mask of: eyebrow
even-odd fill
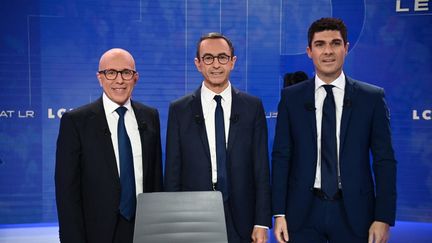
[[[221,53],[219,53],[216,55],[215,56],[224,55],[230,56],[226,53],[224,52]],[[213,54],[209,53],[204,53],[203,56],[210,55],[212,55],[213,57]]]
[[[327,41],[323,40],[317,40],[312,43],[314,44],[318,44],[327,43]],[[330,42],[330,43],[343,42],[343,40],[338,38],[336,39],[332,39]]]
[[[341,39],[334,39],[330,42],[334,42],[332,43],[337,42],[343,42],[343,40]]]

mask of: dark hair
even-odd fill
[[[308,75],[305,72],[301,71],[297,71],[293,73],[286,73],[284,76],[284,82],[283,86],[284,88],[297,83],[304,81],[308,79]]]
[[[235,56],[234,55],[234,47],[232,43],[229,39],[229,38],[220,33],[216,32],[211,32],[201,36],[201,37],[199,41],[197,42],[196,57],[199,61],[200,59],[200,54],[199,54],[201,42],[207,39],[224,39],[227,43],[230,49],[231,53],[231,57]]]
[[[308,33],[308,44],[309,48],[311,48],[312,40],[316,32],[321,32],[327,30],[332,30],[339,31],[341,35],[345,46],[347,43],[347,28],[345,24],[341,19],[337,18],[332,18],[328,17],[326,18],[322,18],[313,22],[309,28]]]

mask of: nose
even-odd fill
[[[121,83],[119,84],[124,83],[124,79],[123,79],[121,74],[119,72],[118,74],[115,80],[113,80],[117,83]]]
[[[215,57],[213,62],[212,65],[214,68],[219,68],[221,65],[218,58],[216,57]]]
[[[324,51],[325,54],[329,54],[333,53],[333,49],[331,45],[327,44],[326,46],[325,44]]]

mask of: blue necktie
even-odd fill
[[[321,137],[321,189],[325,192],[328,197],[332,197],[336,194],[338,189],[337,168],[337,151],[336,128],[336,116],[334,96],[332,91],[333,85],[323,85],[327,93],[323,106],[322,118]]]
[[[119,116],[117,132],[118,130],[118,143],[120,166],[120,181],[121,185],[120,212],[127,220],[131,220],[135,216],[136,204],[136,198],[135,181],[133,159],[132,149],[130,140],[127,133],[124,121],[124,116],[127,110],[127,108],[122,106],[116,109]]]
[[[215,122],[216,148],[217,170],[217,189],[222,192],[224,202],[227,201],[229,195],[228,190],[228,182],[226,164],[226,144],[225,135],[224,120],[224,116],[223,109],[221,103],[222,96],[218,95],[214,95],[214,99],[217,103],[215,111]]]

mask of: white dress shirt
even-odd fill
[[[324,100],[327,94],[323,86],[327,84],[323,81],[315,74],[315,105],[317,136],[317,163],[315,180],[314,185],[315,188],[321,188],[321,132],[322,116],[323,106]],[[337,154],[338,160],[337,162],[338,176],[340,176],[339,158],[340,138],[340,129],[342,113],[343,109],[343,105],[345,86],[345,76],[343,71],[340,76],[332,82],[330,84],[334,86],[332,89],[334,97],[335,102],[336,116],[336,128],[337,150]]]
[[[127,108],[125,115],[125,124],[126,130],[130,140],[132,148],[134,168],[135,182],[136,194],[143,193],[143,177],[142,158],[141,141],[138,126],[135,115],[133,109],[131,105],[130,99],[129,98],[123,106]],[[118,104],[109,99],[107,95],[104,92],[103,97],[103,103],[105,114],[108,124],[111,135],[111,138],[115,154],[119,175],[120,175],[119,152],[118,145],[117,128],[119,116],[116,110],[119,106]]]
[[[212,182],[215,183],[217,182],[217,169],[215,131],[215,111],[217,103],[214,99],[215,95],[222,95],[221,104],[223,109],[224,117],[225,139],[225,143],[227,147],[230,122],[232,100],[231,85],[228,81],[228,87],[223,91],[219,94],[216,93],[207,88],[203,82],[201,89],[201,97],[202,107],[206,130],[210,153],[211,162],[212,170]]]

